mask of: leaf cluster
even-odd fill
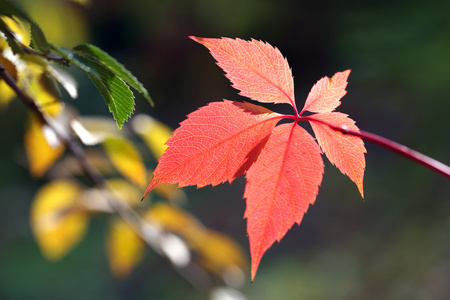
[[[108,107],[114,118],[119,129],[121,129],[125,121],[130,117],[134,110],[134,96],[130,88],[130,86],[140,93],[153,105],[153,102],[148,92],[140,82],[121,64],[107,53],[99,48],[89,44],[82,44],[69,49],[50,44],[47,40],[44,33],[38,25],[17,5],[14,2],[6,0],[0,0],[0,29],[13,53],[23,56],[35,56],[45,59],[38,62],[44,69],[51,62],[56,62],[65,66],[73,65],[85,71],[103,97]],[[21,42],[5,21],[5,16],[16,23],[21,22],[28,23],[30,40],[29,47]]]

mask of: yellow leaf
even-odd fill
[[[106,182],[108,188],[112,194],[114,198],[120,201],[124,201],[133,206],[140,204],[140,199],[142,195],[142,191],[135,186],[129,183],[128,181],[120,179],[111,179]]]
[[[42,176],[53,163],[61,156],[64,151],[64,146],[60,145],[55,147],[50,146],[45,136],[43,131],[44,127],[37,117],[33,116],[27,130],[25,134],[24,141],[25,148],[28,159],[29,164],[30,172],[32,176],[37,178]]]
[[[173,184],[169,185],[165,184],[164,184],[157,186],[153,191],[155,192],[166,199],[172,203],[180,205],[186,202],[187,198],[186,194],[184,193],[182,189],[178,188],[177,189],[177,184]]]
[[[121,219],[114,219],[111,224],[106,240],[109,265],[111,270],[114,275],[120,278],[126,277],[132,270],[142,259],[144,251],[144,245],[142,241],[129,226]]]
[[[30,43],[30,36],[29,29],[28,25],[26,25],[21,21],[18,19],[12,19],[8,17],[2,16],[1,18],[6,24],[11,31],[14,32],[15,36],[21,43],[25,45],[29,45]],[[0,44],[0,49],[4,49],[7,45],[6,41],[0,38],[0,40],[2,40]]]
[[[7,105],[15,96],[15,92],[8,86],[4,80],[0,79],[0,110],[3,110]],[[17,70],[14,64],[0,53],[0,64],[5,68],[7,72],[13,79],[17,81]]]
[[[42,66],[36,66],[32,67],[31,64],[27,64],[29,70],[33,77],[29,83],[29,91],[30,95],[41,110],[45,112],[51,116],[57,116],[61,112],[63,107],[56,93],[55,88],[45,72],[43,72]]]
[[[162,123],[151,117],[146,115],[141,114],[134,117],[132,121],[132,127],[135,132],[140,135],[140,136],[158,160],[167,148],[166,142],[172,134],[172,130],[167,126]]]
[[[229,285],[241,285],[245,279],[244,272],[248,265],[247,259],[241,247],[233,240],[229,237],[216,231],[208,230],[202,235],[198,235],[193,238],[193,250],[197,252],[198,261],[204,268],[217,275],[222,277]]]
[[[190,239],[190,236],[194,236],[199,234],[199,232],[203,232],[204,229],[200,222],[196,220],[193,216],[182,210],[174,206],[159,202],[151,206],[146,215],[146,217],[149,221],[157,223],[161,227],[166,231],[169,231],[175,233],[188,240]]]
[[[191,215],[173,206],[162,203],[157,203],[150,208],[146,216],[148,220],[157,224],[164,230],[177,234],[185,240],[192,251],[196,252],[196,258],[203,267],[213,273],[220,276],[230,284],[240,284],[244,278],[244,270],[248,265],[246,256],[240,246],[230,238],[218,232],[207,229]]]
[[[81,188],[73,182],[65,180],[51,182],[40,189],[34,199],[31,208],[31,227],[35,237],[42,252],[47,259],[54,260],[60,259],[80,241],[86,231],[88,220],[86,214],[78,209],[76,201],[77,197],[81,190]]]
[[[127,140],[123,138],[117,137],[108,137],[102,144],[104,148],[106,153],[113,164],[119,172],[134,183],[141,187],[146,184],[146,170],[141,157],[139,153],[133,145]]]
[[[120,135],[120,133],[115,122],[112,118],[100,117],[80,117],[71,121],[71,126],[82,142],[86,145],[94,145],[98,144],[102,142],[109,136],[116,136]]]

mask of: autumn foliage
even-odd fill
[[[144,196],[159,185],[178,183],[179,187],[191,185],[203,186],[231,182],[237,177],[245,174],[247,182],[244,194],[247,204],[245,215],[252,259],[251,272],[253,280],[263,254],[276,241],[280,241],[294,223],[300,223],[309,205],[315,202],[324,171],[322,152],[344,174],[354,181],[363,197],[363,179],[365,164],[363,140],[359,137],[344,134],[329,126],[358,131],[354,121],[345,114],[333,111],[340,105],[340,100],[346,93],[347,79],[351,70],[336,73],[332,78],[324,77],[313,86],[302,109],[298,110],[295,102],[293,77],[287,61],[277,48],[260,41],[223,38],[219,39],[190,37],[195,41],[207,47],[233,85],[241,94],[255,101],[266,103],[288,103],[293,107],[294,115],[280,114],[254,104],[231,101],[213,102],[190,114],[167,142],[168,148],[160,159],[153,178],[146,189]],[[313,129],[316,140],[297,123],[308,121]],[[291,120],[291,123],[277,124],[282,120]],[[304,115],[305,111],[313,114]]]

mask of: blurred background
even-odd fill
[[[146,113],[174,128],[191,112],[210,102],[224,99],[241,100],[205,48],[186,36],[251,38],[266,41],[280,49],[292,68],[295,82],[297,105],[301,108],[312,85],[323,76],[332,76],[335,72],[351,69],[347,94],[338,110],[350,115],[361,129],[387,137],[450,165],[450,1],[392,0],[388,1],[208,0],[161,1],[117,0],[66,1],[60,0],[19,0],[23,7],[42,28],[50,42],[68,48],[85,41],[99,46],[125,65],[147,88],[156,105],[152,109],[143,97],[137,96],[136,113]],[[450,180],[393,153],[372,144],[366,144],[365,202],[361,199],[355,185],[326,160],[325,174],[315,205],[310,208],[301,225],[292,227],[280,244],[276,244],[264,255],[254,283],[248,282],[240,291],[250,299],[450,299]],[[104,221],[94,218],[83,241],[61,261],[49,262],[41,254],[28,226],[31,199],[45,180],[32,180],[28,174],[23,146],[24,121],[29,113],[21,102],[13,101],[0,115],[0,299],[205,299],[153,252],[147,251],[144,261],[129,277],[119,280],[110,275],[104,249]],[[189,198],[188,209],[207,226],[231,235],[248,252],[244,215],[245,203],[242,198],[245,181],[241,178],[229,185],[185,190]],[[87,76],[74,72],[79,84],[79,99],[68,101],[84,115],[109,115],[108,109]],[[290,109],[280,104],[270,108],[285,113]]]

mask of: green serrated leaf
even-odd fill
[[[87,44],[82,44],[72,48],[77,52],[86,56],[88,56],[97,61],[101,63],[119,77],[143,95],[149,102],[153,106],[154,104],[149,94],[142,84],[138,81],[136,77],[121,64],[115,59],[105,52],[99,48],[93,45]]]
[[[50,51],[50,47],[41,28],[35,23],[31,21],[30,26],[30,30],[31,36],[30,47],[44,54],[48,54]]]
[[[119,129],[121,129],[125,121],[130,117],[134,110],[134,96],[126,83],[118,76],[102,64],[90,57],[77,53],[65,48],[53,46],[55,51],[62,56],[70,61],[75,65],[84,70],[97,88],[102,96],[103,96],[114,118]]]
[[[0,20],[0,30],[5,36],[8,44],[14,54],[22,54],[24,53],[20,45],[17,41],[13,34],[10,30],[6,23],[1,19]]]

